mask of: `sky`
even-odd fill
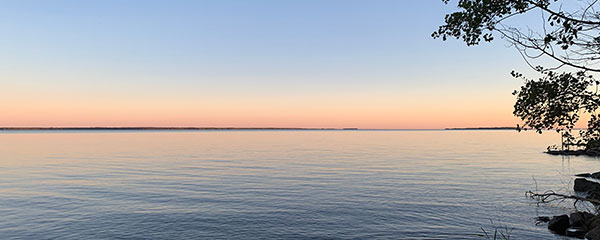
[[[461,41],[432,39],[430,35],[443,21],[444,15],[454,9],[441,1],[353,0],[255,0],[170,1],[114,0],[92,1],[21,0],[3,2],[0,11],[0,127],[129,126],[262,127],[349,127],[385,129],[433,129],[451,127],[514,126],[520,121],[511,114],[515,98],[511,93],[523,83],[509,75],[511,70],[528,71],[527,67],[517,52],[501,40],[475,47],[466,47]]]

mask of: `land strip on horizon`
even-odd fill
[[[0,131],[22,131],[45,130],[78,130],[83,131],[94,130],[98,131],[109,130],[113,131],[124,130],[197,130],[515,130],[518,128],[512,127],[471,127],[455,128],[433,129],[386,129],[354,128],[355,127],[347,128],[314,128],[292,127],[0,127]]]
[[[298,128],[276,127],[0,127],[0,130],[360,130],[357,128]]]

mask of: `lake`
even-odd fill
[[[537,205],[524,195],[525,191],[537,189],[569,191],[575,173],[600,171],[600,159],[589,157],[563,157],[544,154],[546,146],[560,142],[558,134],[492,130],[486,131],[431,131],[0,131],[0,239],[481,239],[482,228],[493,232],[493,226],[505,225],[513,229],[511,237],[515,239],[562,239],[548,232],[545,225],[535,226],[535,216],[564,214],[570,211],[571,204]]]

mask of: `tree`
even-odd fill
[[[512,76],[524,80],[524,85],[513,93],[517,98],[513,114],[523,120],[524,126],[517,126],[519,130],[530,127],[540,133],[546,129],[554,129],[563,135],[563,144],[583,146],[589,151],[600,149],[600,115],[596,112],[600,106],[600,96],[598,92],[599,81],[593,75],[600,72],[600,14],[598,0],[457,0],[458,11],[445,15],[445,24],[432,34],[432,38],[440,38],[445,41],[449,38],[461,39],[469,46],[477,45],[483,42],[492,42],[498,35],[516,49],[527,63],[543,77],[536,79],[529,79],[517,72],[512,71]],[[588,128],[576,137],[572,134],[575,125],[582,115],[589,115]],[[536,14],[540,17],[540,22],[530,22]],[[448,5],[451,0],[441,0]]]

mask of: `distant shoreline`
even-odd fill
[[[259,130],[288,131],[444,131],[448,130],[452,131],[457,130],[516,130],[516,127],[479,127],[457,128],[431,129],[373,129],[367,128],[363,129],[359,128],[304,128],[282,127],[0,127],[0,131],[152,131],[169,130],[178,131],[176,130],[189,131],[255,131]]]
[[[72,130],[77,131],[108,131],[131,130],[141,131],[146,130],[360,130],[357,128],[283,128],[273,127],[257,128],[247,127],[249,128],[241,127],[0,127],[0,131],[32,131],[41,130],[64,131],[68,131]]]
[[[445,130],[517,130],[517,128],[515,127],[469,127],[465,128],[445,128]]]

